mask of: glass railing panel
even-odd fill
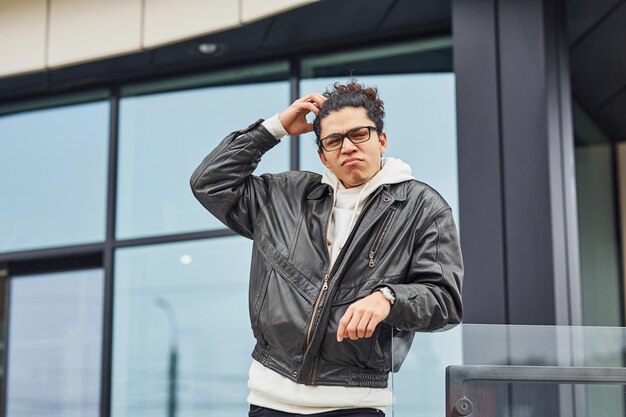
[[[447,368],[447,383],[446,416],[456,416],[490,417],[495,416],[531,416],[535,417],[572,416],[583,417],[624,416],[624,386],[626,382],[626,368],[553,367],[462,365]]]
[[[623,371],[626,348],[626,332],[624,328],[604,327],[537,326],[462,324],[448,331],[416,334],[411,348],[398,373],[394,374],[392,388],[396,401],[394,408],[389,408],[387,414],[395,417],[410,416],[431,417],[449,415],[450,409],[446,405],[446,368],[452,365],[490,365],[525,367],[558,367],[557,371],[561,369],[582,368],[585,374],[587,369]],[[538,385],[543,396],[533,396],[530,387],[520,395],[528,395],[538,401],[533,407],[542,407],[546,410],[551,410],[551,402],[556,401],[560,415],[581,417],[598,415],[623,416],[623,392],[619,384],[603,385],[584,383],[574,386],[573,382],[535,384],[525,382],[512,385]],[[495,382],[501,390],[516,392],[517,388],[506,388],[507,380]],[[519,407],[515,416],[533,416],[537,414],[524,414]],[[596,410],[610,410],[604,414],[596,414]],[[574,410],[575,414],[567,414],[566,410]],[[483,380],[480,384],[494,384]],[[588,408],[595,412],[586,414]],[[481,416],[475,412],[470,416]],[[569,397],[563,392],[570,392]]]

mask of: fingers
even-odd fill
[[[307,122],[306,115],[312,112],[318,116],[321,105],[325,99],[324,97],[316,93],[312,93],[295,101],[286,109],[279,114],[279,120],[289,135],[297,135],[313,131],[313,125]]]
[[[315,103],[317,107],[321,107],[326,100],[326,97],[325,97],[318,93],[311,93],[304,96],[297,100],[296,101]]]
[[[341,342],[346,337],[352,340],[358,340],[359,338],[370,337],[373,333],[377,322],[372,323],[373,313],[369,311],[356,307],[350,306],[340,321],[338,326],[337,337],[338,342]]]
[[[337,341],[340,342],[347,337],[353,340],[357,340],[361,338],[371,337],[376,329],[376,326],[388,316],[390,309],[389,302],[378,292],[351,304],[342,317],[339,322],[337,333]]]
[[[312,112],[317,115],[318,113],[319,115],[319,108],[314,104],[310,102],[303,102],[299,104],[300,109],[307,110]]]
[[[337,336],[337,342],[341,342],[346,335],[346,328],[347,326],[350,322],[352,318],[352,310],[353,309],[349,308],[348,309],[344,314],[340,320],[338,327]]]
[[[354,312],[350,321],[346,327],[346,331],[348,336],[351,340],[358,340],[358,326],[360,322],[363,317],[363,312],[358,310]]]
[[[368,323],[365,333],[365,337],[371,337],[373,334],[375,330],[377,325],[380,323],[381,319],[379,319],[376,315],[372,315],[372,316]]]
[[[355,338],[351,340],[355,340],[359,338],[362,338],[371,336],[371,334],[367,335],[366,336],[366,331],[368,327],[369,322],[371,321],[372,315],[371,313],[368,314],[366,313],[362,315],[361,319],[356,326],[356,338]]]

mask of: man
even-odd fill
[[[410,166],[395,158],[383,158],[388,138],[383,129],[384,109],[376,88],[367,88],[353,81],[345,85],[336,83],[330,92],[302,96],[281,113],[228,135],[202,162],[190,178],[193,193],[203,206],[238,234],[254,240],[249,288],[249,312],[256,343],[248,381],[250,416],[294,416],[298,415],[343,416],[384,415],[385,408],[394,398],[387,388],[388,372],[398,370],[409,349],[415,331],[431,331],[455,325],[462,319],[461,285],[463,274],[462,256],[450,207],[433,188],[412,178]],[[301,171],[251,176],[263,154],[278,144],[284,135],[296,135],[315,130],[319,157],[327,169],[324,175]],[[311,125],[305,116],[312,111],[317,116]]]

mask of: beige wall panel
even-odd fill
[[[46,25],[46,0],[0,0],[0,77],[15,74],[45,69],[45,47]]]
[[[50,19],[48,65],[53,67],[93,60],[133,52],[139,51],[141,46],[141,29],[142,13],[141,0],[50,0]]]
[[[239,2],[235,0],[145,0],[145,14],[143,44],[145,48],[161,45],[199,36],[209,33],[222,31],[239,25]]]
[[[242,23],[247,23],[251,21],[258,20],[273,15],[279,14],[298,7],[311,3],[317,0],[240,0],[242,5],[241,18]]]

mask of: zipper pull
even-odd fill
[[[369,262],[368,264],[370,268],[373,268],[375,266],[374,257],[375,253],[372,251],[370,251],[369,254]]]
[[[327,273],[324,278],[324,281],[323,285],[322,290],[325,291],[328,289],[328,282],[329,276]]]

